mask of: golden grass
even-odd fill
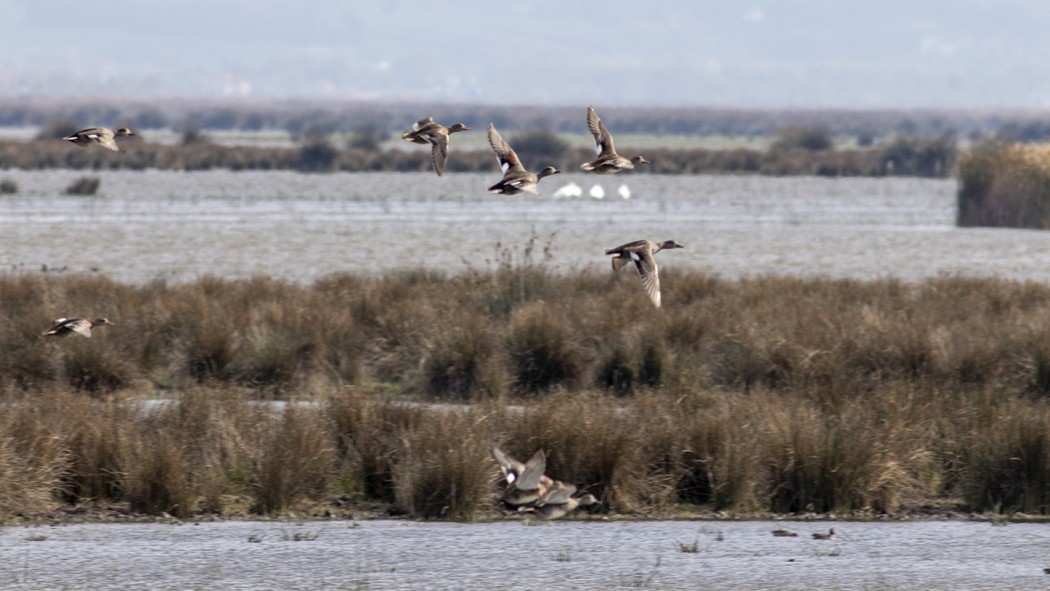
[[[957,219],[960,226],[999,226],[1044,229],[1050,228],[1050,159],[1050,146],[1034,144],[1019,145],[995,142],[989,142],[972,149],[960,159],[959,168],[958,215]]]
[[[826,396],[845,396],[884,380],[926,381],[947,386],[996,386],[1038,395],[1050,391],[1050,287],[998,279],[937,278],[917,283],[765,277],[726,281],[695,273],[666,272],[664,309],[647,307],[636,281],[610,280],[603,274],[555,277],[530,266],[462,277],[399,274],[374,280],[334,275],[306,287],[262,278],[240,281],[206,278],[192,284],[127,286],[96,278],[42,279],[28,274],[0,278],[0,301],[11,317],[0,329],[0,392],[15,393],[61,385],[99,394],[137,388],[186,388],[197,384],[242,385],[274,396],[305,395],[346,384],[381,382],[412,395],[468,400],[480,400],[563,389],[607,389],[626,395],[643,389],[705,386],[747,390],[816,388]],[[53,316],[77,314],[109,316],[118,325],[98,330],[93,340],[40,338]]]
[[[636,282],[588,274],[556,277],[529,263],[451,278],[421,271],[371,279],[338,275],[304,286],[263,278],[235,282],[208,278],[190,284],[129,286],[97,278],[0,277],[0,304],[10,315],[0,327],[0,512],[11,514],[45,510],[49,503],[116,502],[148,514],[226,513],[239,496],[257,513],[278,514],[304,502],[342,496],[384,503],[411,516],[468,519],[484,513],[499,490],[488,447],[497,443],[519,458],[544,448],[550,473],[600,498],[596,511],[663,513],[681,506],[748,512],[894,513],[928,500],[957,499],[969,509],[1050,513],[1050,286],[999,279],[936,278],[915,283],[763,277],[727,281],[696,273],[667,272],[664,309],[651,308]],[[87,340],[40,337],[52,317],[73,313],[107,316],[116,323]],[[471,401],[470,413],[390,401]],[[285,411],[249,401],[274,398],[292,401]],[[175,402],[144,408],[141,397],[169,398]]]

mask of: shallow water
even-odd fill
[[[87,174],[103,180],[97,197],[66,196],[60,193],[84,171],[2,171],[19,184],[22,194],[0,197],[0,269],[102,272],[122,281],[143,282],[158,278],[189,280],[207,274],[238,278],[261,273],[303,282],[338,271],[374,273],[429,265],[455,273],[496,264],[500,243],[520,261],[529,238],[536,235],[539,245],[532,260],[542,262],[542,246],[550,244],[550,267],[560,270],[608,268],[604,249],[636,239],[675,239],[688,247],[661,255],[662,268],[697,269],[727,277],[769,273],[864,278],[890,276],[912,279],[950,273],[1050,280],[1050,232],[1004,229],[962,229],[954,227],[955,182],[951,180],[789,177],[621,175],[612,178],[566,173],[543,181],[544,197],[500,197],[484,192],[496,174],[400,174],[378,173],[308,175],[290,172],[229,172],[112,171]],[[604,200],[552,198],[556,189],[572,181],[586,191],[600,183],[608,196]],[[622,183],[630,187],[632,199],[623,201],[615,192]]]
[[[222,522],[196,525],[114,524],[0,529],[0,580],[4,589],[128,589],[322,590],[331,589],[687,589],[870,590],[874,589],[997,590],[1047,589],[1050,578],[1042,569],[1050,565],[1050,527],[1038,524],[1014,524],[1004,527],[968,522],[858,523],[727,522],[548,522],[530,528],[517,521],[475,524],[367,520],[353,527],[347,522],[293,523]],[[839,536],[835,541],[813,541],[808,534],[834,526]],[[769,532],[779,526],[801,533],[798,538],[773,538]],[[681,552],[678,544],[695,544],[697,553]],[[297,534],[317,537],[294,542]]]

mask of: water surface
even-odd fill
[[[476,524],[365,520],[353,528],[348,522],[290,523],[225,522],[177,525],[156,524],[90,525],[0,529],[3,589],[19,590],[68,589],[128,590],[197,589],[249,590],[406,589],[684,589],[871,590],[875,589],[984,590],[1046,590],[1050,577],[1041,570],[1050,565],[1050,527],[1039,524],[1013,524],[1003,528],[976,522],[851,523],[733,522],[551,522],[529,527],[515,521]],[[809,533],[826,530],[834,525],[840,537],[831,542],[810,539]],[[773,538],[769,531],[782,526],[800,533],[798,538]],[[696,545],[696,553],[680,551],[682,545]]]
[[[458,273],[470,268],[487,268],[499,261],[499,244],[520,260],[530,236],[551,247],[549,265],[556,270],[607,269],[604,249],[636,239],[675,239],[688,248],[661,255],[662,268],[697,269],[727,277],[768,273],[863,278],[887,276],[915,279],[946,273],[1050,280],[1050,232],[954,227],[956,183],[952,180],[620,174],[615,177],[565,173],[543,181],[544,196],[502,197],[485,192],[497,174],[354,173],[110,171],[86,173],[103,179],[96,197],[65,196],[62,189],[85,172],[57,170],[0,172],[20,184],[21,194],[0,198],[0,268],[105,273],[121,281],[142,282],[158,278],[188,280],[208,274],[234,278],[262,274],[306,282],[336,271],[379,273],[391,270],[427,266]],[[602,184],[606,199],[556,199],[550,195],[571,181],[586,193],[593,184]],[[615,194],[621,184],[628,184],[632,197],[625,201]],[[538,248],[533,261],[543,260]]]

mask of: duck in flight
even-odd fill
[[[530,173],[521,163],[517,155],[507,142],[501,136],[491,122],[488,129],[488,137],[490,145],[496,155],[504,175],[500,181],[489,187],[488,191],[495,194],[514,195],[523,192],[539,194],[537,186],[539,181],[546,177],[561,172],[552,166],[547,166],[537,174]]]
[[[82,147],[94,144],[109,150],[117,152],[121,151],[115,139],[116,137],[131,136],[136,135],[133,131],[127,128],[119,128],[115,132],[109,129],[100,127],[95,127],[78,131],[61,139],[68,141]]]
[[[636,156],[629,159],[619,155],[616,151],[613,138],[593,108],[589,106],[587,110],[587,123],[595,142],[595,149],[597,156],[596,160],[580,165],[583,170],[600,174],[612,174],[625,170],[634,169],[636,165],[650,163],[643,156]]]
[[[661,298],[658,268],[654,256],[659,250],[674,248],[685,248],[674,240],[668,240],[658,244],[648,240],[639,240],[606,250],[606,255],[614,255],[612,259],[612,266],[614,271],[618,271],[629,262],[633,262],[641,278],[643,287],[653,303],[658,309],[661,305]]]
[[[472,129],[461,122],[448,127],[434,121],[432,117],[428,117],[413,124],[412,128],[403,133],[401,138],[405,141],[421,144],[430,144],[433,166],[438,176],[442,176],[446,166],[451,134]]]

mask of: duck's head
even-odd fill
[[[598,503],[598,499],[591,493],[588,493],[578,498],[578,506],[586,506],[593,505]]]
[[[560,173],[561,172],[552,166],[547,166],[541,171],[537,174],[537,179],[539,179],[552,175]]]
[[[686,248],[680,244],[673,240],[666,240],[661,245],[661,249],[682,248]]]
[[[641,164],[647,164],[651,162],[642,156],[636,156],[632,158],[631,157],[631,162],[636,165]]]
[[[111,326],[115,324],[105,318],[99,318],[92,321],[92,326]]]
[[[449,129],[449,133],[452,133],[464,131],[471,130],[471,128],[462,123],[457,123],[452,125]]]
[[[127,128],[119,128],[116,132],[115,136],[132,136],[136,135],[131,129]]]

